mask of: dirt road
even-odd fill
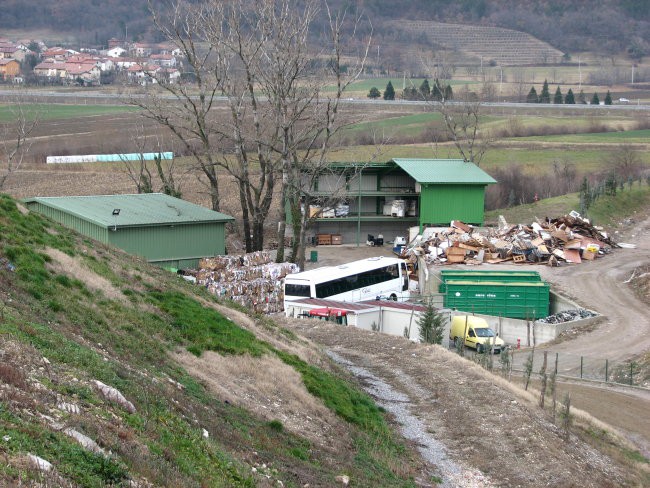
[[[551,347],[553,351],[618,360],[625,360],[647,351],[650,347],[650,307],[638,298],[624,281],[630,278],[635,268],[650,261],[650,219],[635,224],[616,240],[624,241],[637,245],[636,249],[617,249],[609,255],[595,261],[560,268],[536,267],[545,280],[549,281],[555,289],[568,296],[587,308],[597,311],[606,317],[605,321],[593,331],[578,336],[574,339]]]
[[[598,452],[574,436],[565,441],[560,430],[535,405],[535,396],[516,393],[511,384],[486,372],[479,366],[437,346],[427,346],[411,342],[403,338],[310,320],[284,319],[285,323],[299,333],[322,345],[352,371],[372,395],[392,413],[391,403],[399,403],[399,409],[394,415],[406,437],[410,431],[425,459],[425,452],[433,456],[443,486],[466,487],[510,486],[528,487],[553,486],[609,487],[625,485],[624,479],[630,475],[621,464]],[[392,400],[386,400],[385,394],[377,391],[379,382],[389,393]],[[410,415],[399,414],[405,411]]]

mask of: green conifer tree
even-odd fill
[[[550,94],[547,80],[545,80],[543,86],[542,90],[539,97],[539,103],[550,103]]]
[[[381,97],[381,94],[377,87],[371,87],[371,88],[368,94],[368,98],[374,99],[373,100]]]
[[[452,86],[449,84],[448,83],[445,87],[444,92],[444,99],[447,100],[452,100],[454,96],[453,93]]]
[[[604,100],[604,104],[607,105],[612,105],[612,98],[609,90],[608,89],[606,96]]]
[[[556,104],[563,104],[564,102],[563,95],[562,95],[560,87],[558,86],[555,93],[553,103]]]
[[[538,103],[539,101],[535,87],[533,86],[527,96],[526,101],[528,103]]]
[[[430,298],[426,303],[426,310],[419,318],[417,322],[419,329],[419,337],[421,342],[432,344],[441,344],[442,342],[444,330],[444,316],[433,306],[433,302]]]
[[[575,98],[572,89],[569,89],[565,98],[565,104],[575,104]]]
[[[395,91],[391,81],[389,81],[383,94],[383,99],[386,100],[394,100],[395,98]]]
[[[594,105],[599,105],[600,103],[600,101],[597,93],[594,93],[594,94],[591,100],[591,104]]]
[[[428,80],[425,78],[420,86],[419,91],[421,96],[424,100],[428,100],[431,94],[431,89]]]

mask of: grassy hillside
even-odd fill
[[[269,486],[279,480],[286,486],[333,486],[336,476],[344,474],[355,480],[355,486],[411,486],[419,467],[409,448],[396,439],[382,412],[371,399],[341,376],[320,353],[294,335],[262,317],[252,317],[217,303],[213,297],[175,276],[135,258],[94,243],[17,206],[10,197],[0,196],[0,447],[0,486],[41,481],[48,486],[127,486],[131,481],[158,486]],[[221,357],[241,366],[217,381],[232,393],[236,384],[252,386],[250,399],[218,391],[189,373],[191,360],[199,370],[219,363]],[[243,373],[244,369],[263,371],[272,364],[266,384],[256,383]],[[37,470],[33,455],[52,464],[48,472]],[[295,412],[281,406],[292,402],[302,405]]]

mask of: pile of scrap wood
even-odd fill
[[[575,211],[570,214],[554,219],[538,220],[530,225],[509,225],[501,215],[498,227],[480,231],[471,226],[458,221],[452,221],[449,228],[427,228],[402,250],[401,257],[408,259],[424,255],[426,262],[434,264],[452,264],[461,263],[470,264],[514,262],[519,263],[538,263],[556,266],[562,263],[579,263],[585,260],[592,260],[618,246],[601,228],[594,226]]]
[[[218,256],[200,260],[197,275],[197,283],[206,287],[208,291],[222,298],[231,300],[259,313],[270,313],[282,311],[284,299],[283,295],[282,280],[287,274],[298,272],[299,268],[293,263],[273,263],[269,251],[258,251],[240,256]]]

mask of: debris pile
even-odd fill
[[[209,292],[219,297],[231,300],[259,313],[270,313],[282,311],[283,307],[283,298],[282,280],[287,274],[299,272],[298,266],[293,263],[273,263],[269,251],[257,251],[240,256],[220,256],[202,259],[199,263],[199,269],[196,275],[198,284],[206,287]]]
[[[580,263],[584,260],[592,260],[618,246],[601,228],[594,226],[575,211],[570,214],[554,219],[538,220],[530,225],[509,225],[501,215],[498,228],[479,232],[472,226],[454,220],[448,228],[428,228],[401,251],[401,257],[413,260],[423,254],[428,264],[449,264],[460,263],[471,264],[512,262],[519,263],[538,263],[557,266],[561,263]]]
[[[576,309],[574,310],[569,310],[560,312],[537,320],[537,323],[550,324],[556,324],[569,322],[587,318],[595,317],[599,315],[594,312],[584,309]]]

